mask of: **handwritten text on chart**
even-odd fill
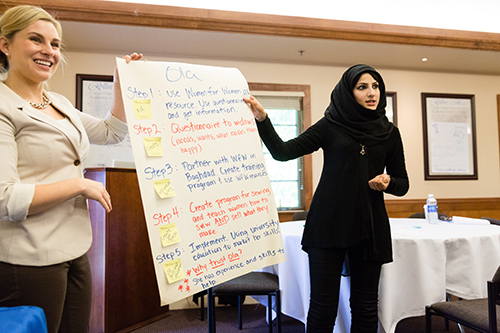
[[[228,157],[223,155],[213,160],[205,160],[203,159],[191,161],[181,161],[180,166],[167,163],[159,167],[151,166],[145,167],[143,171],[146,180],[151,180],[164,179],[176,171],[181,171],[183,176],[186,181],[186,185],[190,192],[197,190],[203,191],[210,187],[218,184],[231,183],[254,180],[268,175],[264,163],[260,162],[253,162],[257,157],[253,154],[235,154]]]
[[[212,142],[236,137],[257,132],[253,119],[252,121],[242,118],[238,120],[229,121],[223,118],[222,121],[206,122],[194,122],[184,123],[172,122],[166,128],[164,124],[157,124],[155,123],[147,125],[137,124],[133,125],[134,135],[149,137],[154,137],[164,135],[168,136],[170,139],[167,145],[177,148],[182,154],[193,155],[201,153],[204,149],[204,142]]]
[[[196,265],[186,269],[185,275],[196,285],[201,284],[205,289],[216,284],[216,278],[223,276],[236,269],[240,269],[255,262],[284,253],[284,249],[281,247],[266,249],[260,251],[254,252],[250,255],[245,255],[245,251],[242,246],[258,242],[266,237],[273,235],[279,235],[279,221],[271,220],[248,229],[231,231],[229,236],[223,235],[217,238],[196,243],[192,241],[186,251],[189,251]],[[156,256],[156,261],[160,264],[174,260],[181,256],[181,250],[177,247],[173,252]]]

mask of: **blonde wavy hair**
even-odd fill
[[[21,5],[8,9],[0,18],[0,36],[3,36],[10,40],[16,35],[16,33],[26,28],[32,24],[40,20],[51,22],[55,27],[59,35],[59,38],[62,39],[62,31],[61,24],[51,15],[43,9],[39,7],[27,5]],[[6,55],[0,50],[0,73],[4,73],[8,71],[9,67],[8,61]]]

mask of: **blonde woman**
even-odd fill
[[[0,154],[2,158],[0,165],[0,286],[0,306],[32,305],[41,307],[45,312],[49,332],[88,332],[92,293],[90,268],[86,254],[91,244],[92,234],[86,199],[97,200],[108,213],[112,208],[109,195],[101,183],[85,179],[83,175],[82,161],[88,153],[90,143],[99,144],[112,144],[121,141],[127,133],[126,121],[118,82],[115,82],[114,106],[104,121],[78,111],[64,96],[45,90],[45,82],[55,73],[62,58],[61,53],[62,32],[59,22],[41,8],[32,6],[17,6],[6,11],[0,18],[0,68],[4,79],[0,84]],[[134,54],[124,57],[128,61],[141,59],[142,55]]]

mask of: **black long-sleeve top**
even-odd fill
[[[302,246],[305,251],[310,247],[330,248],[335,247],[347,248],[365,242],[365,259],[386,262],[392,262],[392,247],[389,221],[385,206],[383,192],[370,189],[368,181],[386,170],[391,178],[390,184],[384,192],[399,196],[406,194],[409,188],[409,181],[406,169],[402,142],[399,130],[395,127],[388,139],[372,146],[363,146],[363,142],[357,142],[337,125],[323,118],[295,138],[284,143],[276,132],[268,116],[264,121],[257,123],[260,136],[275,160],[283,161],[291,160],[318,150],[322,148],[324,156],[324,164],[320,180],[311,203],[302,239]]]

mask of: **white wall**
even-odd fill
[[[500,76],[470,75],[447,73],[402,71],[377,68],[384,78],[388,91],[397,91],[398,124],[402,134],[405,148],[407,168],[410,176],[410,190],[404,199],[422,199],[432,192],[439,198],[500,197],[499,146],[496,95],[500,93]],[[421,92],[467,94],[475,94],[478,167],[479,181],[424,181],[423,142],[422,129]],[[345,69],[344,67],[330,67],[233,61],[229,60],[185,59],[146,55],[149,61],[173,61],[238,68],[249,82],[283,83],[290,84],[306,84],[311,86],[312,122],[321,118],[325,109],[328,105],[330,93]],[[50,88],[65,95],[75,104],[76,74],[97,74],[112,75],[116,56],[122,55],[75,52],[68,52],[67,57],[68,63],[59,70],[50,82]],[[316,184],[320,175],[322,166],[322,153],[313,153],[313,177]],[[390,200],[395,197],[387,196]]]

